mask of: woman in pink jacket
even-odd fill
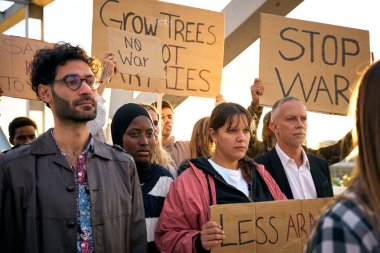
[[[208,252],[211,247],[221,243],[224,237],[224,233],[218,223],[209,220],[209,209],[211,205],[265,201],[287,199],[264,167],[245,157],[249,142],[250,134],[251,116],[244,107],[234,103],[222,103],[215,107],[210,118],[210,124],[209,135],[215,145],[215,151],[210,158],[201,157],[190,160],[186,169],[173,183],[166,198],[156,231],[156,245],[161,252],[179,252],[183,253],[200,252]]]

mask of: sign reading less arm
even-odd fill
[[[265,105],[272,106],[278,99],[288,96],[296,96],[304,102],[308,110],[345,115],[348,109],[349,100],[356,81],[364,68],[368,66],[370,61],[369,40],[369,32],[362,30],[304,21],[266,14],[261,14],[260,67],[260,76],[265,84],[265,94],[260,101]]]
[[[307,241],[314,224],[317,220],[324,206],[332,202],[334,198],[326,198],[324,199],[300,200],[274,201],[252,203],[219,205],[211,206],[210,211],[210,220],[217,222],[221,226],[225,233],[225,238],[219,246],[212,248],[212,253],[219,253],[230,252],[239,253],[252,252],[259,253],[270,252],[277,253],[284,252],[301,253],[305,244]]]
[[[224,14],[220,13],[151,0],[133,0],[125,1],[103,0],[94,0],[92,54],[96,56],[102,55],[107,49],[107,27],[109,27],[139,35],[155,37],[161,42],[160,53],[166,79],[159,79],[147,71],[145,76],[129,72],[116,75],[110,85],[111,88],[126,89],[140,91],[157,92],[175,95],[190,96],[213,97],[220,93],[221,76],[223,65],[224,35]],[[138,58],[122,56],[128,68],[128,61],[135,65],[140,65],[140,72],[142,66],[149,63],[152,58]],[[129,43],[135,41],[123,41]]]
[[[0,57],[1,61],[0,68],[0,84],[5,96],[28,99],[37,99],[36,93],[32,90],[29,75],[29,68],[30,62],[33,58],[37,50],[41,48],[49,47],[51,45],[45,42],[36,40],[19,37],[0,34]]]

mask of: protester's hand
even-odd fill
[[[220,244],[225,237],[224,232],[221,228],[216,222],[212,221],[208,221],[207,223],[202,226],[200,236],[201,241],[203,249],[209,250],[214,246]]]
[[[261,79],[259,78],[255,78],[254,83],[251,87],[250,89],[251,91],[252,102],[256,105],[260,104],[259,103],[259,97],[263,95],[264,91],[264,87]]]
[[[110,52],[106,52],[102,60],[102,64],[103,68],[100,79],[102,81],[102,85],[98,88],[97,92],[101,97],[106,87],[108,82],[109,82],[113,75],[117,73],[117,64],[114,53]]]
[[[115,56],[115,54],[111,52],[106,52],[108,53],[105,53],[102,64],[103,64],[103,69],[102,78],[108,79],[107,80],[107,81],[115,74],[117,73],[117,64]]]
[[[226,102],[222,94],[218,94],[215,98],[215,104],[218,105],[224,102]]]

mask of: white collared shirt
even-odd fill
[[[248,184],[243,177],[242,173],[240,168],[236,170],[228,169],[221,166],[217,164],[213,161],[211,159],[207,159],[212,166],[223,178],[228,184],[233,186],[237,189],[244,193],[247,197],[249,197]]]
[[[282,149],[276,144],[275,148],[283,166],[293,194],[294,199],[312,199],[317,198],[316,188],[312,177],[310,169],[310,165],[306,154],[304,150],[302,149],[303,162],[299,168],[293,159],[286,155]]]

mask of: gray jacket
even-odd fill
[[[0,238],[1,252],[77,252],[77,202],[74,172],[58,149],[49,130],[29,145],[22,146],[0,157]],[[91,207],[91,218],[95,252],[99,253],[104,252],[145,252],[146,246],[146,233],[144,209],[139,180],[133,159],[120,149],[109,146],[94,139],[94,149],[89,155],[87,161],[87,174],[90,191]]]

